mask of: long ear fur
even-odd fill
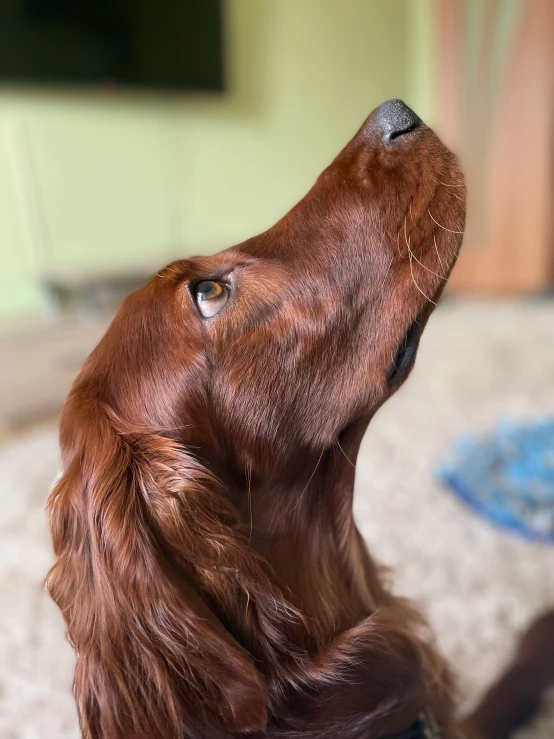
[[[271,665],[297,659],[294,647],[285,641],[296,615],[273,584],[263,562],[257,560],[237,524],[233,508],[218,491],[216,480],[176,443],[156,433],[118,428],[106,409],[99,409],[94,418],[90,412],[68,425],[77,430],[65,455],[66,468],[49,499],[52,532],[57,560],[48,577],[48,589],[65,616],[69,638],[77,653],[74,687],[82,731],[86,739],[180,739],[185,735],[217,736],[221,733],[264,730],[269,702],[267,685],[251,656],[223,626],[220,617],[236,626],[241,642],[257,654],[258,664],[271,673]],[[218,618],[205,599],[221,608]]]

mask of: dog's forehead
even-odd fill
[[[269,281],[276,286],[284,285],[291,275],[290,265],[285,253],[280,253],[277,248],[271,253],[258,244],[256,239],[251,239],[243,244],[229,248],[210,256],[196,256],[174,262],[163,269],[155,276],[161,280],[168,279],[178,282],[186,282],[192,284],[200,280],[223,280],[231,276],[235,273],[240,272],[241,278],[248,281],[257,280],[263,283]]]

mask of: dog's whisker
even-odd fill
[[[409,257],[410,251],[410,245],[409,240],[407,234],[407,216],[405,216],[404,221],[404,237],[407,248],[407,255],[405,256]]]
[[[399,244],[400,234],[400,230],[397,235],[396,244],[398,253],[401,258],[405,258],[401,251]]]
[[[407,234],[407,219],[405,216],[404,225],[404,233],[405,241],[407,248],[408,252],[408,256],[413,256],[413,251],[412,253],[410,239]]]
[[[344,456],[345,458],[354,469],[356,468],[356,466],[350,459],[345,452],[341,445],[339,441],[337,439],[337,445],[340,450]]]
[[[428,209],[428,213],[431,218],[435,224],[444,230],[451,233],[456,234],[462,234],[464,233],[463,229],[462,231],[458,230],[453,230],[446,227],[439,223],[433,216],[430,211],[430,209]]]
[[[410,250],[411,255],[422,267],[435,276],[441,279],[446,281],[448,278],[435,272],[429,268],[416,257],[413,251]]]
[[[295,510],[297,509],[305,494],[318,468],[324,453],[325,449],[322,450],[315,467],[306,485],[302,491],[299,497],[295,506]]]
[[[250,544],[252,539],[253,525],[252,502],[251,486],[252,476],[252,468],[250,462],[247,465],[247,493],[248,497],[249,519],[250,523],[249,536],[249,542]]]
[[[412,258],[413,254],[410,250],[410,257],[409,261],[412,280],[415,286],[420,293],[431,303],[436,306],[436,302],[431,299],[419,286],[415,279],[413,268],[413,263]]]
[[[394,241],[394,240],[388,229],[387,229],[383,232],[383,236],[387,236],[393,243]]]
[[[400,230],[399,228],[397,232],[396,243],[397,249],[399,256],[403,259],[407,257],[407,255],[403,255],[401,251],[400,244]],[[396,197],[399,208],[402,208],[398,195],[396,195]],[[406,229],[406,215],[405,218],[404,226]]]
[[[444,270],[444,266],[441,259],[436,240],[435,234],[433,234],[433,238],[434,244],[435,249],[439,263],[442,269]]]
[[[442,185],[446,187],[460,188],[464,188],[464,184],[463,182],[459,184],[451,183],[445,183],[437,179],[437,183]]]
[[[405,217],[404,227],[404,231],[405,239],[408,251],[409,260],[411,276],[413,282],[415,286],[422,295],[430,302],[434,305],[436,304],[420,287],[415,279],[413,268],[413,259],[415,257],[410,247],[410,243],[407,235],[406,226],[406,219]]]
[[[413,218],[412,207],[413,203],[411,202],[410,201],[409,212],[410,218],[412,222],[412,224],[417,231],[421,231],[420,230]]]
[[[382,283],[381,286],[382,287],[383,287],[386,281],[392,265],[394,259],[394,255],[392,255],[387,270]]]
[[[384,236],[386,236],[390,239],[391,243],[392,244],[396,244],[398,250],[398,235],[396,238],[392,236],[392,235],[389,230],[387,230],[384,232]]]

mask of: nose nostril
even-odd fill
[[[387,137],[389,141],[396,139],[404,135],[411,133],[419,127],[419,121],[411,123],[412,124],[400,129],[390,132]]]

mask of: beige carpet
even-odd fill
[[[432,479],[433,466],[454,436],[466,430],[488,429],[500,415],[529,416],[554,412],[554,303],[446,303],[434,316],[422,341],[417,366],[407,386],[378,414],[364,442],[357,479],[357,520],[373,551],[396,571],[396,589],[417,599],[430,617],[440,646],[456,666],[465,703],[473,701],[510,655],[515,633],[539,610],[554,606],[554,547],[536,546],[499,532],[467,511]],[[50,427],[32,431],[0,448],[0,738],[5,739],[77,739],[78,732],[70,689],[73,656],[64,638],[61,618],[43,590],[42,581],[52,557],[44,511],[47,490],[58,469],[56,431]],[[541,739],[554,736],[554,704],[552,700],[540,720],[525,736]]]

